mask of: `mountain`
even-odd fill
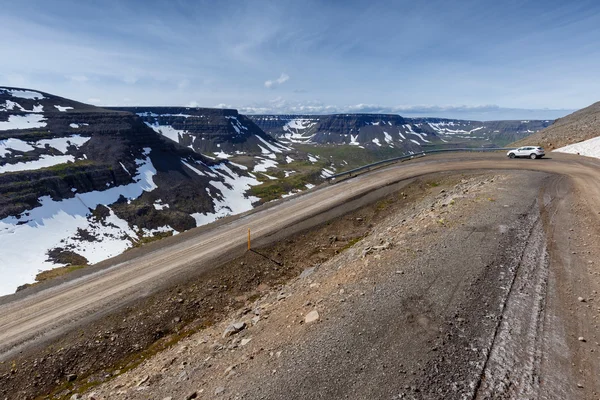
[[[248,117],[239,114],[237,110],[226,109],[169,107],[112,107],[113,110],[127,111],[136,114],[150,127],[158,133],[170,139],[199,153],[213,155],[220,158],[229,158],[236,154],[241,155],[247,154],[256,155],[282,152],[289,149],[279,143],[272,137],[266,134]]]
[[[600,101],[589,106],[566,116],[558,119],[551,125],[545,129],[540,131],[514,143],[515,146],[534,145],[539,145],[544,147],[548,150],[556,149],[600,136]]]
[[[536,132],[549,126],[553,121],[547,120],[514,120],[492,121],[479,121],[433,118],[412,118],[408,120],[414,125],[427,132],[431,129],[438,136],[448,142],[454,142],[466,144],[473,143],[484,143],[502,146]]]
[[[351,145],[368,148],[389,147],[398,149],[405,153],[414,153],[420,151],[423,145],[441,143],[441,141],[433,131],[427,132],[413,126],[404,118],[397,115],[375,114],[334,114],[336,115],[313,116],[296,116],[254,115],[249,117],[268,133],[287,143],[342,144]]]
[[[6,293],[24,282],[31,282],[37,271],[65,265],[84,265],[101,261],[147,241],[174,234],[214,220],[220,217],[245,211],[251,208],[259,198],[245,195],[247,190],[261,183],[244,167],[225,160],[212,160],[159,134],[135,114],[125,111],[103,109],[38,91],[15,88],[1,87],[0,92],[0,240],[2,247],[0,254],[0,272],[3,276],[0,294]]]
[[[431,118],[404,118],[397,115],[373,114],[338,114],[336,115],[253,115],[249,116],[257,125],[272,136],[289,143],[340,144],[347,144],[373,148],[380,146],[396,147],[408,152],[415,152],[425,147],[434,145],[489,146],[501,146],[527,136],[548,126],[552,121],[477,121]]]

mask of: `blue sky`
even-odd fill
[[[554,1],[372,1],[211,1],[105,0],[97,2],[62,0],[0,0],[0,85],[28,87],[99,105],[185,105],[232,107],[248,113],[394,112],[399,114],[480,119],[554,118],[600,100],[600,1]]]

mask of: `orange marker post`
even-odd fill
[[[248,250],[252,249],[251,248],[251,237],[250,228],[248,228]]]

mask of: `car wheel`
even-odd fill
[[[533,153],[530,155],[530,159],[536,159],[537,157],[537,155]]]
[[[509,158],[514,159],[515,158],[515,154],[514,153],[510,153],[509,156]]]

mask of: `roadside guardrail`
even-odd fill
[[[392,164],[397,162],[424,156],[431,154],[449,152],[481,152],[502,151],[506,151],[516,149],[513,147],[508,148],[462,148],[446,149],[430,150],[383,160],[346,171],[326,177],[330,183],[334,183],[337,178],[346,176],[350,177],[364,171],[368,171],[372,168],[387,164]]]

